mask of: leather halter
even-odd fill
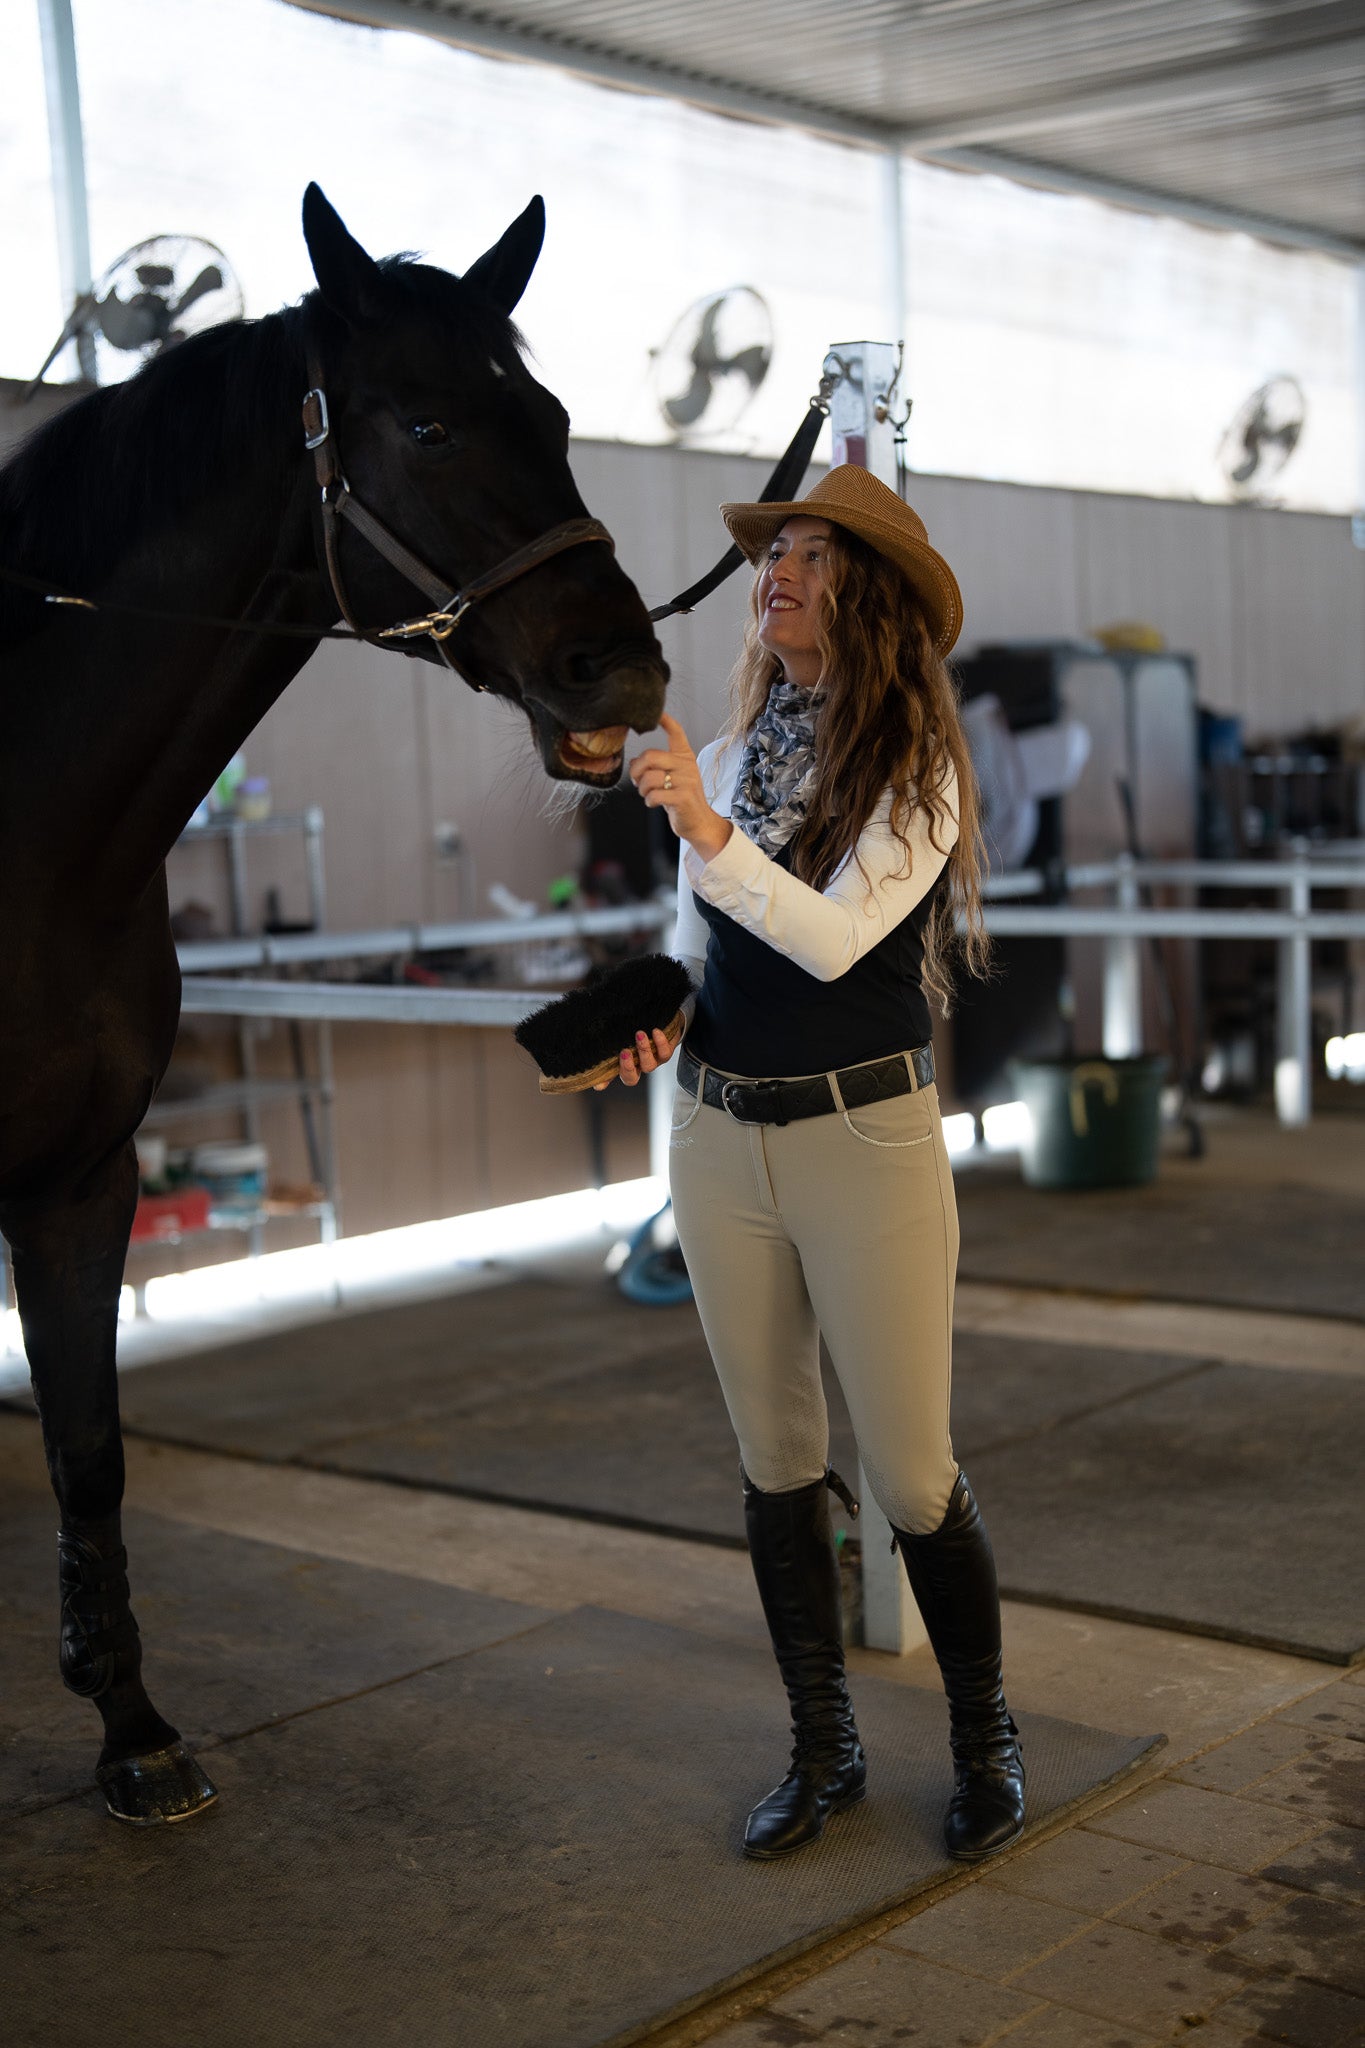
[[[614,539],[602,523],[590,517],[566,520],[459,587],[432,570],[354,495],[344,474],[318,364],[311,354],[307,364],[310,386],[303,399],[302,414],[305,447],[312,452],[320,491],[325,556],[333,593],[346,624],[357,637],[377,644],[431,637],[452,669],[457,666],[445,644],[471,606],[566,550],[588,542],[602,542],[614,550]],[[345,520],[410,583],[432,602],[433,610],[379,629],[365,629],[357,622],[348,600],[339,561],[340,522]],[[476,691],[487,687],[466,677]]]

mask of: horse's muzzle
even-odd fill
[[[656,727],[665,702],[667,671],[661,664],[639,662],[611,669],[591,691],[556,693],[553,704],[528,697],[525,705],[534,727],[545,771],[552,779],[574,781],[596,788],[610,787],[620,778],[629,731],[648,732]]]

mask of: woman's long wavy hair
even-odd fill
[[[950,1004],[954,963],[981,977],[989,973],[989,947],[981,912],[982,847],[977,788],[951,673],[936,650],[915,590],[897,566],[856,535],[835,525],[826,543],[818,645],[822,663],[816,731],[816,779],[805,821],[794,843],[792,869],[798,878],[821,890],[856,844],[888,786],[894,791],[890,825],[905,845],[906,874],[914,862],[908,828],[918,805],[929,809],[931,843],[942,852],[952,829],[948,790],[956,780],[957,831],[924,935],[924,986],[946,1016]],[[731,675],[731,736],[747,735],[782,672],[781,662],[759,642],[758,583],[755,577],[744,647]]]

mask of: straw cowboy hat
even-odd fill
[[[831,469],[803,500],[781,503],[726,503],[719,508],[736,543],[755,567],[785,522],[794,516],[819,516],[853,532],[903,570],[919,598],[939,653],[946,655],[958,638],[964,618],[960,588],[948,563],[929,544],[924,521],[892,490],[863,467],[846,464]]]

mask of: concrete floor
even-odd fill
[[[793,2048],[810,2042],[917,2043],[919,2048],[1133,2048],[1193,2037],[1209,2048],[1275,2041],[1316,2048],[1365,2040],[1365,1673],[1175,1632],[1010,1603],[1005,1612],[1007,1675],[1013,1704],[1124,1732],[1165,1731],[1169,1743],[1143,1780],[1053,1835],[834,1945],[651,2037],[652,2048]],[[176,1520],[556,1609],[585,1602],[719,1636],[763,1637],[746,1558],[725,1549],[362,1480],[270,1466],[136,1441],[128,1443],[129,1498]],[[1280,1371],[1306,1367],[1365,1375],[1365,1331],[1355,1324],[980,1286],[962,1289],[959,1320],[973,1328],[1219,1356]],[[1220,1119],[1209,1163],[1166,1168],[1365,1192],[1365,1147],[1358,1118],[1329,1118],[1306,1133],[1281,1133],[1266,1118]],[[850,1668],[915,1687],[939,1682],[927,1649],[900,1660],[854,1651]],[[32,1424],[0,1416],[3,1434]]]

